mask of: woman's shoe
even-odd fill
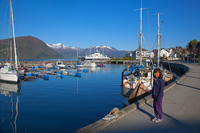
[[[151,120],[154,122],[158,119],[155,117]]]
[[[158,123],[163,121],[164,120],[159,118],[156,120],[154,121]]]

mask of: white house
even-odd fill
[[[166,56],[165,57],[167,58],[171,55],[172,51],[172,49],[168,50],[165,49],[161,49],[160,52],[160,57]]]
[[[130,57],[134,59],[140,59],[140,49],[139,48],[134,51],[132,51],[127,54],[126,53],[126,57]],[[142,58],[148,58],[152,56],[151,52],[147,50],[142,48]]]

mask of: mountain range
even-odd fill
[[[113,47],[109,46],[92,46],[88,48],[82,49],[84,48],[66,46],[61,43],[53,44],[47,44],[41,40],[35,37],[31,36],[23,36],[21,37],[16,37],[17,50],[17,54],[19,59],[38,59],[42,58],[45,59],[67,58],[76,58],[78,52],[78,56],[83,56],[87,55],[92,54],[97,51],[110,57],[124,57],[125,55],[128,51],[122,51],[118,50]],[[12,39],[3,39],[5,40],[0,40],[0,59],[9,59],[10,52],[9,43]],[[11,54],[14,55],[14,53]]]
[[[63,56],[67,58],[73,58],[77,57],[77,53],[79,57],[80,56],[85,56],[89,54],[93,54],[93,53],[98,51],[99,52],[102,54],[104,54],[108,56],[109,57],[124,57],[127,52],[128,54],[128,51],[118,50],[113,47],[109,46],[103,46],[105,45],[99,46],[92,46],[88,48],[83,49],[83,48],[76,47],[72,47],[66,46],[61,43],[56,43],[58,44],[48,44],[46,45],[58,52]]]

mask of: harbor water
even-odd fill
[[[23,81],[16,85],[17,84],[0,83],[0,88],[1,92],[0,99],[0,133],[11,133],[15,132],[22,133],[53,133],[57,132],[62,133],[74,132],[78,129],[90,124],[100,119],[110,112],[114,107],[121,109],[123,105],[120,94],[121,90],[120,84],[121,82],[121,71],[126,67],[122,65],[107,65],[103,68],[97,68],[87,73],[82,72],[81,77],[74,77],[65,75],[62,77],[54,75],[49,77],[49,80],[36,79],[32,81],[27,82]]]

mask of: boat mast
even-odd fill
[[[136,9],[136,10],[140,10],[140,43],[139,47],[140,51],[140,65],[142,65],[142,36],[143,38],[142,29],[142,10],[146,9],[148,8],[142,8],[142,0],[141,1],[141,8],[140,9]]]
[[[14,48],[15,62],[15,67],[17,71],[18,69],[18,62],[17,58],[16,45],[15,35],[14,28],[14,24],[13,11],[12,4],[11,0],[10,1],[10,10],[11,14],[12,26],[13,34]]]
[[[12,63],[12,29],[11,31],[12,25],[11,27],[12,24],[11,19],[10,19],[10,36],[9,40],[10,52],[10,66]],[[10,18],[11,18],[11,13],[10,14]]]
[[[140,13],[140,65],[142,65],[142,0],[141,0],[141,4]]]
[[[78,46],[77,48],[77,62],[78,60]],[[77,47],[78,45],[77,44],[77,40],[76,43]]]
[[[160,26],[159,21],[159,17],[160,13],[158,13],[158,33],[157,37],[158,49],[158,58],[157,65],[159,68],[160,55],[160,35],[159,30]]]
[[[157,63],[157,67],[159,67],[160,57],[160,35],[159,31],[160,27],[160,21],[159,23],[160,19],[159,21],[160,14],[164,14],[162,13],[157,13],[158,17],[158,33],[157,38],[158,48],[158,52],[157,59],[158,57]]]

